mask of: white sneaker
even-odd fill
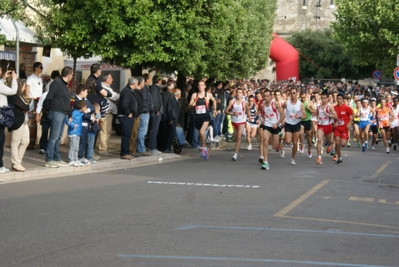
[[[250,143],[247,148],[247,150],[252,150],[252,145]]]
[[[375,151],[375,147],[373,146],[371,147],[372,151]]]
[[[390,150],[388,146],[386,149],[386,154],[389,154],[390,152]]]
[[[217,135],[215,138],[215,141],[220,141],[222,138],[221,137]]]
[[[312,153],[309,149],[308,154],[308,158],[311,159],[312,157]]]
[[[296,163],[294,159],[291,159],[290,164],[292,165],[296,165]]]
[[[305,146],[303,145],[301,145],[299,149],[300,154],[303,154],[304,152],[304,150]]]
[[[281,154],[280,152],[280,157],[283,158],[285,158],[285,152],[282,150]]]
[[[71,161],[67,164],[70,166],[75,166],[76,162],[77,161]]]
[[[9,169],[3,166],[3,167],[0,168],[0,173],[2,174],[6,173],[10,171]]]
[[[85,165],[79,161],[75,161],[75,162],[74,166],[76,167],[80,167]]]
[[[235,153],[232,158],[233,161],[236,161],[237,159],[237,155],[238,157],[237,153]]]

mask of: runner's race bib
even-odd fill
[[[201,106],[196,106],[195,108],[196,114],[205,114],[206,112],[206,106],[204,105],[199,105]]]

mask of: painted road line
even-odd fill
[[[373,227],[384,228],[395,229],[399,229],[399,227],[397,226],[384,225],[367,223],[355,222],[349,221],[335,220],[331,219],[315,218],[302,217],[294,216],[282,216],[282,218],[296,219],[307,220],[323,222],[328,222],[339,223],[355,225],[368,226]]]
[[[374,198],[360,197],[351,196],[350,198],[349,196],[349,200],[354,201],[370,202],[374,202]]]
[[[246,185],[226,184],[220,184],[206,183],[202,183],[182,182],[172,182],[154,181],[150,181],[146,182],[149,184],[164,185],[169,185],[188,186],[196,186],[211,187],[215,187],[234,188],[260,188],[260,186],[258,185]]]
[[[267,259],[245,258],[238,258],[216,257],[212,257],[190,256],[183,256],[161,255],[150,255],[128,254],[117,254],[116,257],[126,258],[149,259],[174,260],[186,260],[209,261],[226,261],[262,263],[275,263],[279,264],[302,265],[307,265],[330,266],[355,267],[393,267],[395,266],[377,265],[358,264],[348,263],[327,262],[309,261],[290,260],[272,259]]]
[[[367,236],[374,237],[395,238],[399,238],[399,235],[385,234],[362,233],[360,232],[349,232],[330,230],[317,230],[295,229],[273,228],[266,228],[246,227],[224,226],[200,225],[187,225],[188,226],[179,227],[174,230],[184,231],[196,229],[209,229],[232,230],[255,231],[263,231],[280,232],[303,233],[327,234],[340,235],[348,235]]]
[[[389,161],[387,162],[380,167],[371,177],[371,179],[375,179],[377,178],[379,174],[381,174],[384,169],[390,164],[393,162]]]
[[[305,200],[312,195],[329,182],[329,180],[325,180],[323,181],[317,185],[301,196],[297,199],[281,210],[272,216],[279,217],[283,217],[293,209],[303,202]]]

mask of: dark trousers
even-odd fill
[[[0,168],[4,166],[3,163],[4,148],[5,140],[5,128],[1,126],[0,127]]]
[[[159,129],[161,114],[155,115],[156,114],[152,114],[150,117],[149,129],[148,134],[149,132],[149,150],[153,150],[157,149],[157,136]]]
[[[133,125],[135,120],[132,116],[132,118],[128,118],[127,116],[122,116],[124,117],[120,117],[120,121],[122,125],[122,130],[121,145],[121,149],[120,156],[122,156],[129,155],[130,149],[129,141],[131,137]]]
[[[39,141],[39,145],[40,149],[46,150],[47,146],[48,134],[50,127],[50,122],[46,115],[43,115],[41,118],[40,122],[41,126],[41,137]]]
[[[83,126],[82,129],[82,133],[80,137],[79,145],[78,158],[81,159],[85,157],[87,144],[88,136],[88,126]]]
[[[167,150],[171,150],[171,146],[174,138],[175,136],[176,127],[176,123],[169,124],[169,122],[167,121],[161,121],[160,126],[158,133],[158,150],[163,151]]]

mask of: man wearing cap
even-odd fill
[[[341,148],[346,146],[348,139],[348,133],[350,130],[350,123],[349,123],[352,119],[353,112],[351,108],[343,103],[343,94],[338,94],[336,98],[337,100],[337,105],[334,106],[334,109],[337,115],[337,119],[334,120],[334,132],[335,148],[335,152],[338,157],[336,164],[341,164],[343,163],[342,159]]]

